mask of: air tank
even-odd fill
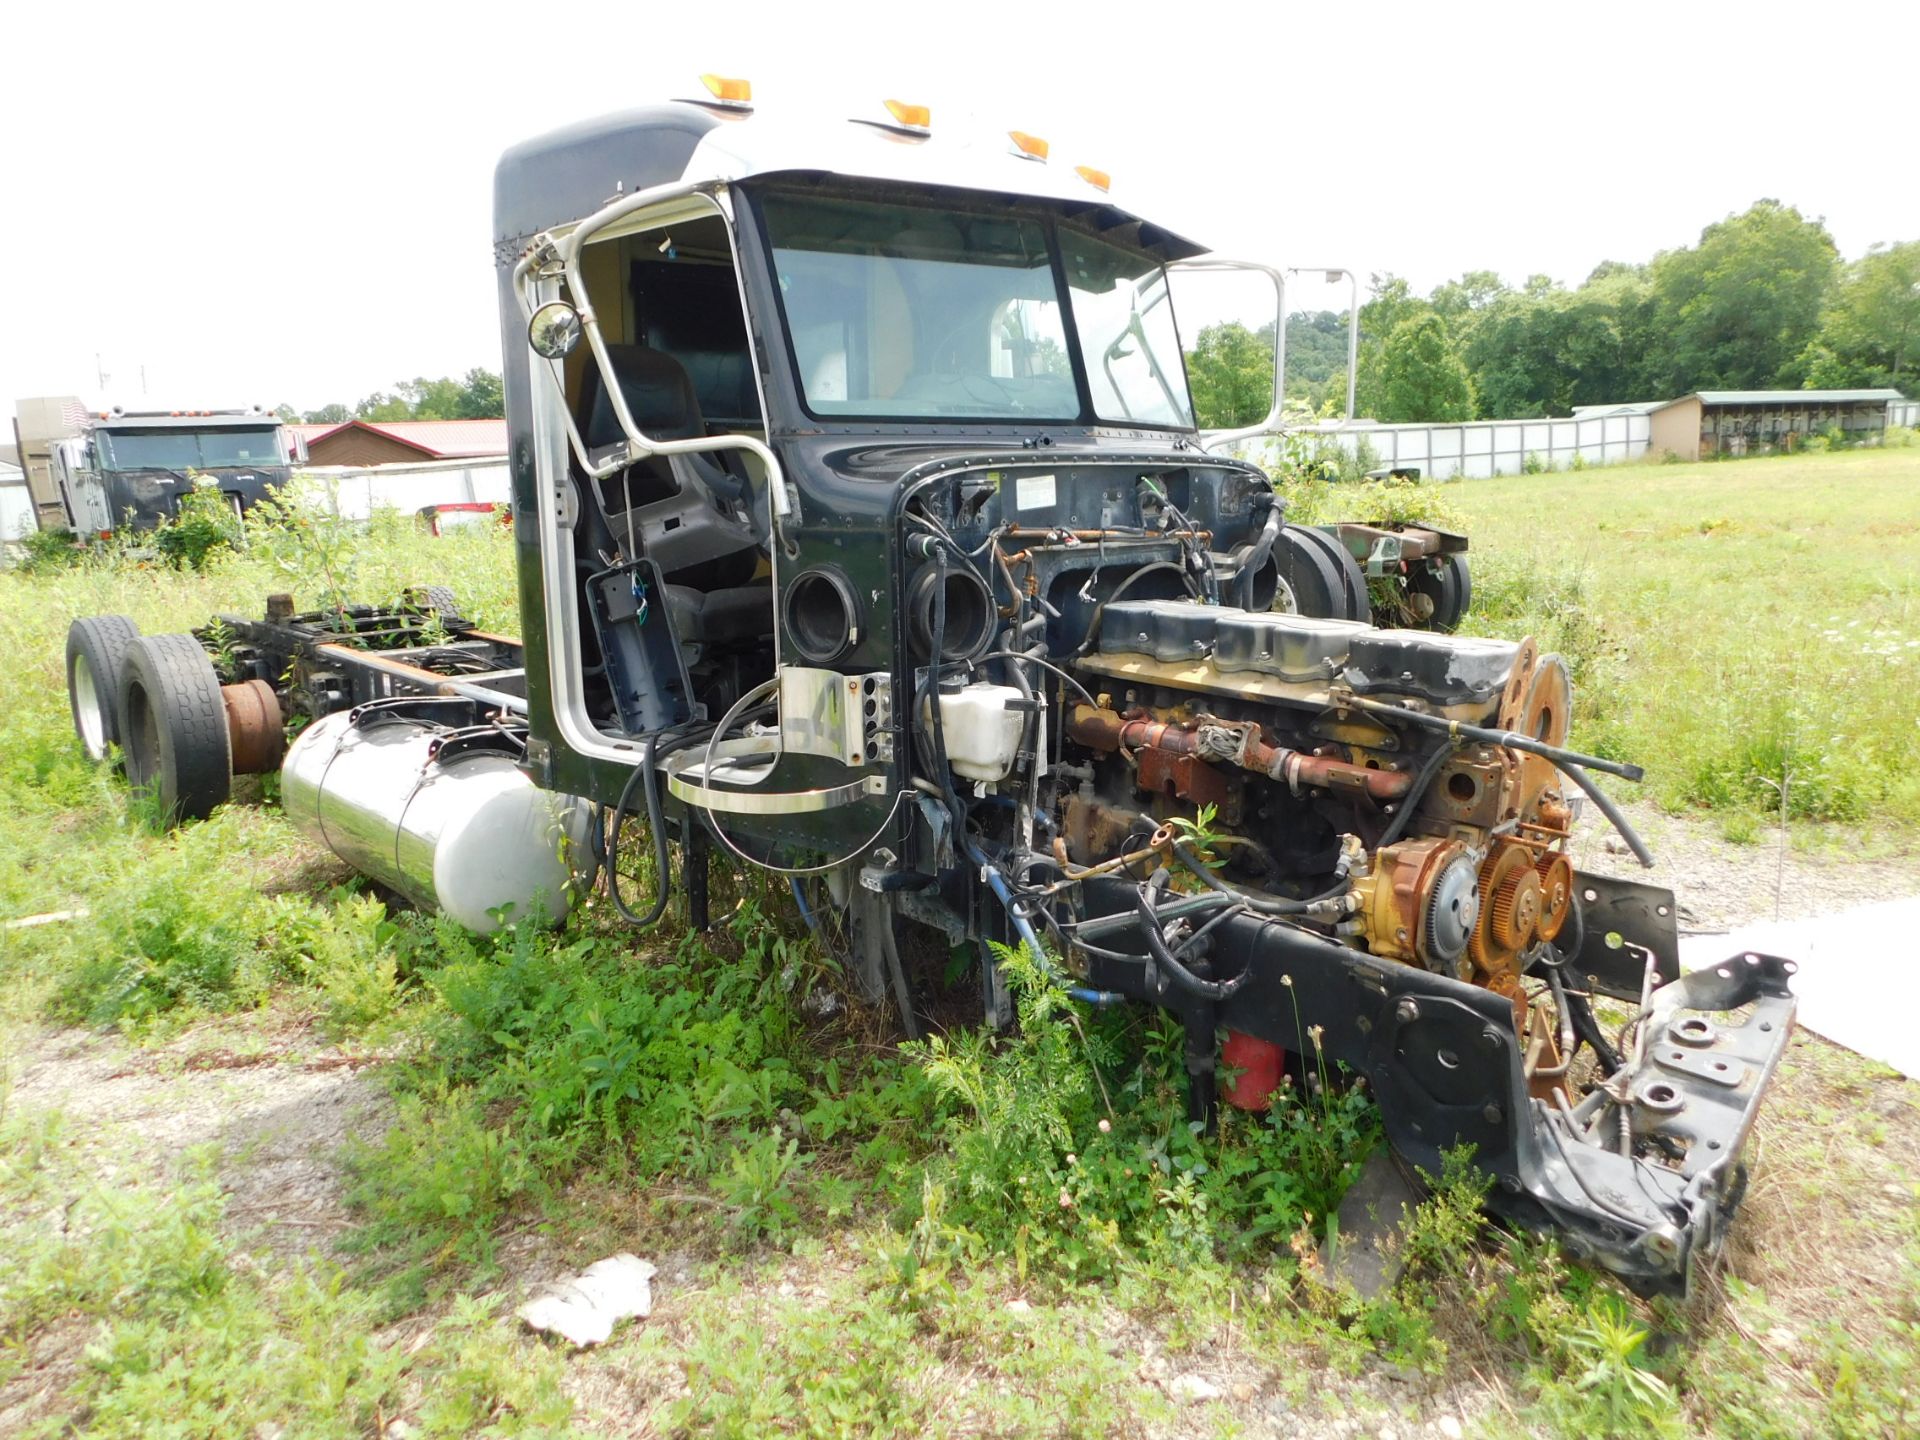
[[[362,874],[479,934],[489,933],[499,925],[498,911],[510,905],[512,918],[538,913],[555,925],[565,919],[584,863],[591,812],[585,801],[538,789],[487,728],[437,723],[431,702],[418,708],[377,704],[323,716],[296,738],[281,767],[283,809],[296,828]]]

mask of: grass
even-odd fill
[[[1576,680],[1573,744],[1645,764],[1652,793],[1668,808],[1705,807],[1729,813],[1778,813],[1784,783],[1790,816],[1819,820],[1920,825],[1920,730],[1913,697],[1920,682],[1920,447],[1687,465],[1643,465],[1472,482],[1446,490],[1472,534],[1475,593],[1470,629],[1504,635],[1530,633],[1571,658]]]
[[[45,1046],[44,1025],[107,1030],[186,1087],[207,1054],[270,1064],[330,1043],[380,1061],[363,1072],[385,1105],[343,1155],[339,1197],[353,1223],[341,1244],[263,1250],[229,1205],[233,1152],[144,1159],[128,1121],[63,1122],[57,1109],[0,1098],[0,1433],[365,1435],[399,1415],[419,1434],[1143,1434],[1341,1423],[1404,1430],[1450,1406],[1488,1433],[1896,1434],[1914,1421],[1910,1374],[1920,1359],[1920,1243],[1911,1220],[1920,1142],[1913,1087],[1805,1039],[1762,1122],[1761,1166],[1724,1295],[1687,1311],[1632,1302],[1543,1243],[1489,1234],[1467,1170],[1444,1175],[1406,1238],[1411,1280],[1371,1306],[1326,1290],[1314,1254],[1325,1218],[1378,1131],[1363,1094],[1326,1084],[1204,1138],[1185,1124],[1179,1036],[1140,1016],[1069,1019],[1063,998],[1009,956],[1024,1024],[1007,1038],[960,1032],[901,1048],[796,931],[783,891],[716,872],[716,934],[688,936],[678,914],[640,945],[590,905],[559,935],[512,928],[486,941],[388,906],[294,837],[272,808],[239,803],[167,837],[144,828],[117,782],[80,760],[65,713],[62,640],[70,616],[119,610],[154,633],[291,588],[303,605],[346,583],[370,599],[441,581],[488,627],[513,632],[511,542],[483,529],[431,541],[386,518],[361,538],[280,530],[194,570],[107,561],[0,578],[0,805],[0,917],[86,909],[79,919],[0,933],[0,1028],[10,1051]],[[1585,702],[1580,743],[1636,749],[1672,801],[1755,814],[1751,789],[1689,795],[1700,757],[1746,753],[1717,732],[1703,677],[1791,660],[1766,633],[1705,612],[1675,641],[1629,574],[1704,606],[1723,593],[1702,561],[1756,567],[1781,540],[1760,519],[1811,493],[1854,522],[1895,509],[1904,457],[1889,454],[1529,477],[1444,492],[1471,520],[1487,623],[1533,633],[1574,656]],[[600,1352],[573,1357],[522,1334],[507,1312],[524,1272],[553,1273],[626,1248],[661,1261],[660,1311]],[[1885,630],[1914,592],[1911,532],[1900,532],[1860,603]],[[1850,672],[1856,689],[1807,692],[1813,730],[1844,710],[1881,721],[1874,675]],[[1845,793],[1877,822],[1908,819],[1899,787],[1861,780]],[[1732,525],[1656,520],[1664,484]],[[1806,566],[1805,587],[1856,587],[1860,566]],[[1214,1399],[1176,1399],[1181,1376],[1212,1377]],[[1677,726],[1649,752],[1639,728],[1652,713]]]

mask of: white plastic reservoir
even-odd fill
[[[1022,692],[1014,687],[987,682],[977,682],[939,694],[943,735],[949,764],[956,773],[974,780],[989,782],[1002,780],[1011,772],[1026,715],[1018,706],[1023,700]],[[923,723],[930,723],[931,715],[923,715]]]
[[[445,728],[406,713],[376,709],[337,712],[313,723],[296,739],[282,765],[282,805],[293,825],[357,870],[422,906],[436,910],[475,933],[490,933],[500,922],[495,913],[511,905],[509,919],[539,914],[554,924],[565,919],[572,901],[577,869],[584,874],[590,810],[585,801],[539,789],[501,749],[464,746]]]

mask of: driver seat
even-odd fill
[[[725,584],[748,578],[768,545],[770,523],[763,488],[748,479],[738,451],[646,456],[599,481],[606,518],[623,544],[631,528],[641,550],[669,578]],[[673,355],[644,346],[609,346],[612,372],[635,424],[647,436],[664,441],[706,437],[708,433],[689,373]],[[627,441],[599,368],[589,360],[575,417],[590,459],[599,464]]]

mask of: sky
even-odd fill
[[[1430,4],[1006,4],[659,3],[431,4],[417,0],[56,6],[25,0],[0,20],[0,371],[0,414],[19,396],[69,394],[130,407],[351,404],[402,379],[501,366],[490,226],[491,170],[506,146],[582,117],[696,92],[703,71],[750,78],[760,116],[875,116],[886,97],[930,105],[934,123],[1044,135],[1058,160],[1110,170],[1115,202],[1236,258],[1406,275],[1420,291],[1471,268],[1578,283],[1601,260],[1642,260],[1767,195],[1824,218],[1844,255],[1920,235],[1920,182],[1906,105],[1919,21],[1911,4],[1849,4],[1828,23],[1776,3]],[[1297,288],[1301,306],[1344,307],[1345,290]]]

